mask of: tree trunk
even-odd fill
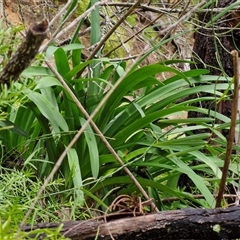
[[[220,12],[215,11],[199,13],[198,16],[197,26],[202,25],[196,32],[194,36],[194,43],[192,59],[195,63],[191,65],[191,69],[198,68],[207,68],[212,75],[233,77],[233,63],[231,51],[240,49],[240,30],[234,28],[239,28],[240,18],[240,10],[232,10],[213,23],[211,22],[214,17],[220,13]],[[195,106],[219,112],[230,118],[231,116],[231,112],[232,100],[223,100],[217,104],[217,101],[200,101],[193,104]],[[181,175],[178,183],[179,187],[185,187],[185,191],[191,192],[191,187],[194,185],[189,177],[183,174]],[[219,0],[211,7],[216,9],[225,8],[237,1],[235,0]],[[188,112],[188,118],[196,118],[209,117],[202,113],[191,111],[193,112]],[[196,95],[188,97],[192,99],[211,95],[208,93],[201,92]],[[208,131],[205,129],[203,130],[197,130],[193,131],[194,135]],[[228,139],[229,130],[222,130],[222,134]],[[196,165],[199,163],[195,160],[191,165]],[[231,92],[229,92],[227,96],[231,99]],[[206,23],[211,23],[211,24],[205,27]],[[220,121],[216,119],[216,123],[220,123]]]
[[[218,75],[216,76],[224,75],[233,76],[233,63],[231,53],[232,50],[236,49],[240,49],[240,31],[235,29],[240,21],[240,12],[236,10],[235,12],[232,11],[222,17],[215,22],[206,27],[204,25],[211,21],[219,12],[201,13],[198,16],[198,23],[203,25],[195,34],[194,38],[195,40],[193,50],[193,61],[196,63],[191,65],[191,68],[207,68],[210,72],[211,75]],[[202,102],[198,102],[195,106],[201,107],[209,109],[216,110],[229,117],[230,117],[231,113],[231,101],[221,101],[218,105],[214,102],[210,101],[206,101]],[[212,7],[219,8],[224,8],[229,6],[237,0],[218,0],[216,7],[215,5]],[[193,112],[189,112],[188,117],[192,118],[201,117],[205,117],[201,113]],[[205,93],[199,93],[198,97],[199,96],[205,96],[210,95]],[[227,138],[228,131],[222,132]],[[197,96],[193,96],[194,98]]]
[[[64,236],[74,240],[112,239],[131,240],[137,239],[139,240],[156,239],[233,239],[240,238],[240,217],[240,206],[236,206],[225,209],[189,209],[170,211],[165,211],[150,215],[127,218],[116,219],[111,221],[107,219],[106,223],[103,218],[98,220],[74,221],[64,222],[61,232]],[[46,228],[54,230],[61,224],[47,223],[43,223],[34,226],[32,229],[41,229]],[[25,231],[31,231],[30,227],[26,226],[22,228]]]

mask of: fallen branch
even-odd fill
[[[97,239],[106,239],[111,239],[110,233],[116,239],[126,240],[135,239],[215,239],[233,239],[240,238],[240,217],[240,206],[235,206],[225,209],[218,208],[216,209],[189,209],[170,211],[165,211],[153,214],[143,216],[123,218],[112,220],[110,221],[107,217],[107,224],[104,220],[104,218],[96,220],[80,221],[72,221],[64,222],[61,233],[65,236],[73,240]],[[61,224],[57,223],[42,223],[34,226],[32,229],[44,229],[42,228],[55,229]],[[26,231],[30,231],[31,227],[23,225],[22,230]]]
[[[48,30],[48,24],[47,20],[44,20],[40,23],[36,23],[32,25],[29,29],[25,38],[17,50],[12,56],[1,72],[0,75],[0,83],[9,85],[11,80],[12,81],[16,81],[19,77],[23,70],[27,68],[37,53],[43,41],[47,36]]]

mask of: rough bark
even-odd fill
[[[33,24],[29,29],[25,38],[17,50],[12,56],[1,72],[0,75],[0,84],[5,84],[9,85],[11,80],[12,81],[16,81],[19,77],[23,70],[28,67],[30,63],[38,52],[39,48],[41,45],[43,41],[47,36],[48,30],[48,24],[47,20],[43,20],[42,22],[38,24],[38,23]]]
[[[198,68],[204,68],[209,70],[209,74],[218,76],[225,75],[233,78],[233,63],[231,51],[240,49],[240,32],[239,28],[240,18],[240,13],[239,9],[234,11],[231,11],[207,27],[204,26],[211,21],[220,12],[211,12],[199,13],[197,24],[202,26],[196,32],[194,36],[194,42],[192,60],[196,63],[191,65],[191,69]],[[218,105],[216,101],[200,101],[193,104],[195,106],[219,112],[230,118],[231,114],[232,100],[222,100]],[[181,175],[178,184],[181,187],[185,187],[185,191],[191,192],[191,187],[194,185],[187,175]],[[235,0],[218,0],[213,7],[220,8],[225,8],[237,1]],[[196,118],[209,117],[202,113],[196,112],[188,112],[188,118]],[[189,96],[190,100],[195,98],[208,96],[211,94],[200,92],[196,95]],[[208,131],[205,129],[203,130],[197,130],[193,131],[194,135]],[[228,139],[229,130],[222,130],[222,134]],[[233,98],[230,91],[228,94],[229,99]],[[195,160],[191,165],[196,165],[199,163]],[[220,121],[216,119],[216,123],[220,123]]]
[[[191,68],[207,68],[210,72],[210,74],[219,76],[224,74],[223,72],[230,77],[234,76],[233,75],[233,63],[231,53],[232,50],[236,49],[240,49],[240,31],[235,28],[238,27],[240,20],[240,14],[240,11],[230,12],[219,19],[211,25],[207,27],[203,26],[210,21],[219,13],[200,13],[198,16],[198,23],[203,25],[195,34],[194,38],[195,40],[193,50],[193,59],[196,64],[192,64]],[[194,105],[209,109],[216,110],[229,117],[231,116],[231,101],[223,101],[218,105],[212,101],[199,102]],[[216,8],[224,8],[229,6],[237,0],[218,0]],[[204,117],[204,115],[200,113],[193,112],[189,112],[188,117],[194,118],[199,117]],[[198,93],[201,97],[209,95],[205,93]],[[228,131],[222,132],[227,138]],[[191,96],[195,98],[197,96]],[[195,132],[199,134],[199,131]]]
[[[207,27],[203,26],[212,20],[219,12],[213,13],[207,13],[200,13],[198,16],[198,23],[203,25],[195,34],[194,38],[195,40],[193,50],[194,53],[193,58],[196,64],[191,66],[194,68],[209,68],[210,74],[217,75],[221,75],[223,69],[228,76],[233,76],[232,57],[230,52],[240,46],[239,30],[235,30],[236,25],[238,24],[239,20],[236,14],[238,12],[230,12],[226,15],[219,19],[215,22]],[[237,0],[219,0],[216,8],[224,8],[229,6]],[[220,59],[218,60],[216,56],[216,52],[218,52]]]
[[[98,235],[97,239],[111,239],[111,234],[116,240],[119,239],[123,240],[146,239],[210,239],[233,239],[240,238],[240,206],[235,206],[227,209],[189,209],[170,211],[165,211],[153,214],[142,216],[118,219],[105,222],[103,219],[99,220],[77,221],[69,221],[64,223],[61,234],[73,240],[93,240]],[[54,229],[61,225],[58,223],[42,223],[34,226],[32,229],[44,229],[42,228]],[[30,227],[24,225],[23,230],[26,231],[31,231]]]

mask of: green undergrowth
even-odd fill
[[[209,75],[207,69],[198,69],[183,71],[176,69],[176,64],[190,64],[190,61],[176,60],[168,60],[141,66],[143,61],[151,54],[184,33],[178,33],[158,43],[148,50],[128,69],[130,62],[103,57],[101,50],[96,54],[95,59],[89,60],[82,59],[82,52],[85,47],[76,36],[83,22],[79,22],[70,44],[60,47],[52,45],[29,67],[23,72],[18,82],[12,83],[9,89],[3,87],[0,96],[0,163],[0,239],[15,239],[17,230],[27,211],[36,197],[43,183],[52,171],[57,161],[87,120],[79,106],[79,102],[89,115],[101,104],[93,119],[95,124],[120,158],[149,196],[160,211],[192,207],[213,208],[215,204],[215,196],[221,176],[227,141],[221,132],[230,127],[230,118],[212,110],[194,106],[194,103],[208,100],[214,103],[228,98],[232,90],[232,78]],[[128,196],[132,199],[146,200],[103,141],[92,125],[88,124],[83,133],[71,147],[55,175],[47,185],[25,224],[34,224],[42,222],[60,222],[64,220],[86,220],[106,213],[114,200],[120,196]],[[91,45],[98,43],[102,36],[100,22],[93,20],[100,19],[100,11],[94,10],[89,18],[92,29],[90,36]],[[239,178],[238,163],[239,146],[234,146],[228,182],[237,187]],[[0,31],[1,42],[0,55],[5,59],[3,67],[9,57],[6,53],[12,46],[8,40],[9,32]],[[58,77],[44,64],[44,56],[48,59],[77,99],[72,98],[67,88],[60,82]],[[47,233],[48,239],[61,239],[59,235],[62,226],[52,232],[33,230],[32,235]],[[192,183],[191,192],[187,191],[186,186],[180,187],[178,183],[182,174],[187,174]],[[189,111],[203,114],[202,118],[186,118]],[[207,97],[195,97],[198,92],[208,93]],[[146,205],[143,213],[149,213],[153,210]],[[158,79],[161,74],[168,76],[163,82]],[[194,134],[194,131],[201,129],[202,133]],[[27,233],[21,232],[23,240]],[[70,11],[77,1],[73,1]],[[108,94],[114,88],[113,94]]]

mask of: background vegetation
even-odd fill
[[[215,6],[215,1],[160,1],[136,1],[132,3],[125,1],[84,1],[84,5],[75,0],[66,3],[54,2],[52,6],[46,1],[41,7],[44,14],[51,6],[54,13],[49,20],[53,19],[50,38],[44,44],[34,63],[24,71],[18,82],[12,83],[9,89],[2,86],[0,100],[1,113],[0,118],[1,159],[0,178],[0,239],[15,239],[19,224],[60,221],[71,219],[89,219],[111,211],[117,211],[125,208],[134,215],[160,210],[179,209],[189,207],[198,207],[211,208],[215,206],[215,197],[221,177],[227,141],[221,130],[230,128],[230,118],[215,111],[190,105],[196,102],[207,100],[219,101],[228,97],[228,93],[232,91],[232,79],[223,74],[219,76],[208,75],[208,69],[189,69],[194,32],[199,26],[195,13]],[[0,34],[1,47],[0,51],[3,67],[19,44],[20,35],[24,28],[19,26],[2,27]],[[234,188],[238,186],[239,173],[238,166],[238,145],[231,157],[229,180]],[[188,186],[179,186],[179,177],[186,173],[193,183]],[[186,118],[189,111],[203,112],[208,117],[196,118]],[[213,96],[189,99],[188,96],[203,92]],[[60,239],[59,231],[47,232],[49,239]],[[194,134],[194,130],[203,129],[202,133]],[[221,206],[226,206],[228,200],[224,200]],[[26,237],[25,233],[21,231],[21,237]]]

